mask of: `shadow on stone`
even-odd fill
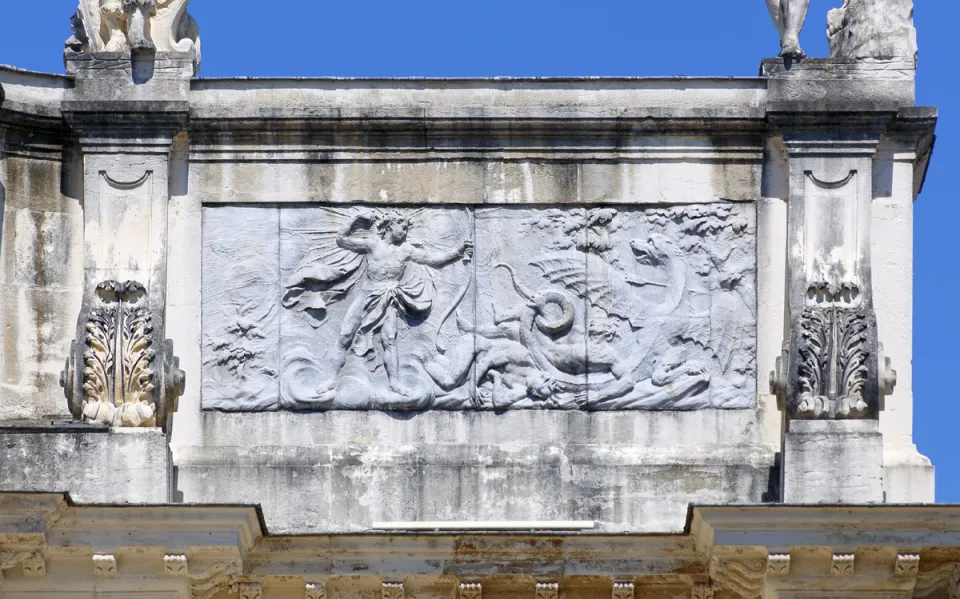
[[[154,74],[156,59],[156,50],[148,48],[139,48],[131,52],[132,74],[133,82],[138,85],[144,84],[150,81]]]

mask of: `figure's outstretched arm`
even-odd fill
[[[360,228],[369,228],[373,223],[373,218],[370,214],[364,213],[356,216],[349,220],[339,229],[337,239],[337,244],[344,249],[359,253],[365,253],[370,251],[372,247],[372,240],[362,237],[354,236],[354,233]]]
[[[457,246],[445,251],[437,251],[433,252],[417,248],[411,251],[411,256],[412,260],[420,264],[435,267],[442,267],[462,257],[468,258],[472,257],[473,247],[473,242],[468,239]]]

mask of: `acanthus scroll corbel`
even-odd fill
[[[104,281],[98,285],[92,297],[85,301],[78,325],[78,339],[72,342],[71,351],[60,378],[71,412],[78,421],[98,423],[118,427],[165,427],[168,415],[176,410],[176,400],[184,392],[185,376],[173,351],[172,342],[158,334],[146,289],[137,282]]]

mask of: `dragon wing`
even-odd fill
[[[549,254],[531,264],[540,270],[543,277],[553,284],[560,285],[571,291],[608,315],[626,320],[635,328],[640,327],[646,316],[649,308],[637,292],[636,287],[628,282],[625,274],[608,263],[598,255],[591,253],[583,254],[566,252]]]

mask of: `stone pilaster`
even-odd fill
[[[68,58],[68,67],[78,84],[63,104],[62,112],[83,153],[84,259],[84,300],[77,326],[77,336],[61,380],[74,418],[116,426],[164,426],[183,390],[184,377],[165,334],[169,183],[169,158],[174,141],[183,130],[188,114],[187,92],[193,64],[189,56],[165,55],[149,61],[128,54],[78,55]],[[143,100],[145,86],[151,88],[150,100]]]
[[[890,115],[871,116],[855,113],[832,115],[797,112],[771,115],[771,120],[780,128],[789,165],[787,306],[790,332],[771,382],[785,416],[782,498],[786,503],[867,503],[883,501],[883,441],[877,425],[886,394],[891,393],[897,377],[881,350],[873,301],[870,237],[873,195],[873,160]]]

